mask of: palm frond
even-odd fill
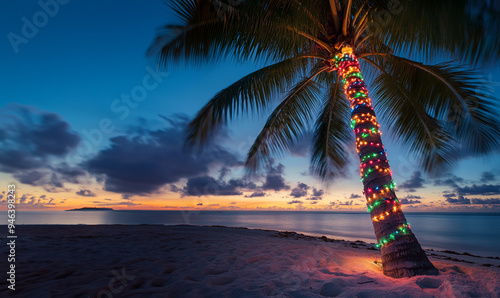
[[[465,62],[481,64],[496,60],[500,57],[500,7],[488,0],[423,0],[413,1],[407,0],[395,5],[390,9],[376,15],[371,26],[371,35],[380,36],[382,41],[397,52],[410,53],[415,52],[429,59],[445,54]]]
[[[343,175],[343,171],[349,160],[349,152],[345,147],[354,144],[352,131],[349,126],[349,120],[350,110],[347,98],[345,98],[340,80],[336,80],[334,83],[329,85],[328,91],[324,99],[322,111],[316,121],[314,129],[313,144],[311,162],[311,169],[312,173],[320,177],[325,181],[333,177]]]
[[[373,89],[377,96],[376,106],[379,114],[385,121],[398,142],[408,147],[410,151],[416,156],[424,170],[430,173],[440,170],[447,170],[453,166],[457,159],[458,150],[455,142],[451,136],[445,129],[442,122],[428,114],[425,106],[420,105],[415,101],[415,97],[401,79],[400,74],[394,74],[381,67],[379,67],[381,74],[374,80]],[[372,60],[364,58],[367,62]]]
[[[210,1],[182,0],[174,1],[168,1],[182,20],[181,24],[170,24],[164,27],[153,42],[148,51],[148,55],[157,56],[159,64],[164,66],[171,62],[187,61],[198,63],[204,63],[217,62],[224,57],[235,57],[240,60],[261,59],[268,61],[278,61],[296,56],[302,53],[311,51],[315,43],[325,42],[316,38],[325,29],[320,26],[310,26],[312,18],[316,17],[321,24],[321,13],[316,9],[312,9],[311,5],[297,1],[273,0],[264,2],[260,1],[244,1],[233,7],[229,3],[225,7],[232,8],[222,11]]]
[[[496,114],[498,107],[495,100],[481,83],[479,74],[475,71],[467,70],[449,63],[444,63],[436,65],[427,65],[392,55],[383,54],[381,59],[377,60],[382,73],[375,81],[375,89],[381,110],[402,141],[409,144],[412,151],[420,155],[424,155],[426,151],[434,151],[441,156],[437,160],[442,160],[444,164],[451,163],[458,158],[458,148],[465,154],[477,155],[486,153],[498,148],[500,134],[496,128],[499,124]],[[426,170],[431,170],[430,166],[436,160],[427,154]],[[419,122],[422,127],[415,127]]]
[[[219,125],[231,119],[235,116],[244,111],[248,112],[254,110],[258,111],[265,107],[275,96],[285,90],[297,80],[299,76],[306,74],[312,65],[313,60],[306,56],[289,59],[267,66],[252,73],[244,77],[218,93],[202,108],[188,126],[186,144],[191,147],[204,144],[208,140]]]
[[[265,125],[252,146],[249,152],[246,162],[246,168],[254,172],[262,161],[268,161],[272,156],[288,150],[293,143],[303,135],[305,127],[309,121],[313,117],[312,113],[321,90],[314,79],[319,73],[326,71],[328,67],[321,66],[316,68],[311,75],[303,79],[294,86],[286,97],[275,109],[269,117]]]

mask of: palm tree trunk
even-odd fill
[[[381,250],[383,271],[385,275],[398,278],[426,274],[437,275],[438,271],[429,260],[411,230],[402,211],[400,203],[395,194],[395,184],[392,179],[392,175],[381,139],[381,132],[361,73],[359,64],[350,46],[342,47],[342,53],[335,56],[338,73],[344,85],[344,91],[351,104],[351,124],[356,136],[356,148],[361,162],[360,169],[366,199],[377,239],[377,245]]]

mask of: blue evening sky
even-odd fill
[[[110,148],[114,145],[135,147],[122,149],[130,154],[130,159],[155,153],[140,150],[142,143],[121,143],[110,139],[114,137],[130,137],[142,129],[152,131],[165,129],[168,125],[160,116],[186,115],[191,118],[218,91],[259,67],[262,63],[237,63],[228,59],[216,65],[195,66],[182,64],[157,71],[154,59],[146,57],[146,51],[159,27],[176,21],[161,0],[129,1],[59,1],[9,1],[0,1],[0,73],[2,132],[11,138],[7,139],[0,135],[0,141],[12,147],[2,154],[24,153],[24,157],[4,157],[39,164],[23,167],[0,162],[0,179],[4,185],[13,181],[19,184],[27,198],[36,197],[33,201],[25,200],[26,207],[49,208],[91,203],[103,206],[105,197],[113,204],[123,207],[161,208],[165,206],[192,207],[192,200],[185,201],[178,191],[171,191],[171,185],[181,188],[196,175],[188,173],[177,180],[167,177],[153,185],[139,186],[141,191],[126,189],[126,178],[110,172],[113,167],[120,171],[141,171],[141,163],[126,167],[130,160],[124,155],[123,163],[113,166],[108,156],[118,156]],[[399,197],[421,201],[412,205],[415,210],[442,210],[446,208],[475,208],[479,210],[500,206],[496,204],[486,204],[462,206],[446,202],[442,192],[476,186],[477,191],[465,196],[471,198],[496,199],[500,193],[497,169],[500,165],[499,154],[461,161],[453,173],[438,181],[418,174],[417,163],[385,133],[383,137],[386,146],[396,182],[413,184],[415,188],[399,189]],[[256,205],[246,196],[257,191],[243,187],[232,196],[230,201],[241,199],[245,208],[281,206],[293,208],[298,204],[284,204],[295,199],[289,194],[299,181],[308,184],[308,195],[314,188],[326,190],[322,202],[325,209],[332,200],[342,204],[354,198],[360,209],[364,206],[363,200],[356,197],[361,191],[356,161],[348,170],[349,178],[336,180],[327,187],[317,179],[305,174],[308,169],[308,155],[299,153],[276,160],[284,165],[283,180],[290,188],[270,189]],[[230,123],[229,136],[220,144],[241,160],[265,121],[266,115],[250,115]],[[47,114],[57,115],[61,131],[53,140],[70,149],[63,153],[54,151],[42,153],[29,141],[39,132],[35,128],[39,120],[32,120]],[[232,171],[222,179],[216,179],[224,161],[211,160],[199,171],[200,175],[213,177],[223,185],[233,178],[240,179],[243,173],[242,167],[232,167]],[[70,141],[71,134],[80,139],[80,143],[101,137],[94,133],[104,118],[113,131],[102,135],[102,141],[97,143],[85,154],[73,154],[79,147]],[[148,91],[142,101],[128,107],[121,99],[143,85],[144,79],[155,87]],[[500,74],[497,65],[485,70],[485,82],[500,92]],[[88,172],[70,176],[60,169],[64,160],[67,167]],[[212,198],[214,208],[229,206],[221,194],[221,198]],[[57,3],[57,9],[52,5],[48,6],[52,16],[47,16],[39,3]],[[166,160],[157,173],[169,170]],[[155,81],[151,75],[153,71],[162,81]],[[82,190],[89,190],[94,196],[86,196]],[[269,204],[274,199],[285,205]],[[49,196],[55,198],[54,203],[48,203]],[[382,131],[387,132],[382,118]],[[111,177],[125,181],[111,181]],[[35,180],[35,174],[43,177]],[[254,181],[258,185],[265,181]],[[30,154],[37,158],[28,159]],[[445,183],[446,178],[454,181]],[[144,171],[152,169],[145,166]],[[69,127],[61,128],[66,123]]]

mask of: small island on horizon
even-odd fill
[[[83,208],[78,208],[66,210],[64,211],[113,211],[113,209],[111,208],[92,207],[91,207],[81,207]]]

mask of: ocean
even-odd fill
[[[353,240],[360,240],[370,243],[375,243],[375,238],[369,214],[365,213],[302,211],[141,211],[137,210],[131,211],[118,210],[112,211],[21,211],[16,213],[16,225],[29,224],[69,225],[84,224],[88,225],[105,224],[152,224],[175,225],[181,224],[202,225],[219,225],[233,227],[243,227],[297,232],[315,236],[325,236],[337,239]],[[405,215],[420,243],[425,248],[430,248],[440,250],[453,250],[461,253],[465,252],[486,256],[495,256],[500,257],[500,213],[415,213],[407,212]],[[7,212],[0,212],[0,222],[7,223]]]

